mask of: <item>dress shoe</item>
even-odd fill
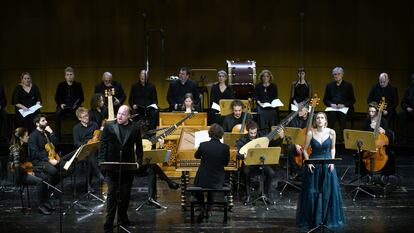
[[[52,210],[52,211],[57,209],[55,208],[48,202],[47,202],[42,205],[48,209],[48,210]]]
[[[173,181],[172,181],[168,183],[169,188],[175,190],[176,190],[181,186],[179,184]]]
[[[51,213],[44,205],[40,205],[38,208],[39,212],[43,214],[44,215],[51,215]]]

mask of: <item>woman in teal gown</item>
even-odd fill
[[[342,200],[340,188],[334,164],[308,164],[303,166],[303,174],[302,185],[297,207],[296,219],[298,227],[310,229],[320,225],[322,221],[322,207],[323,205],[323,223],[330,228],[334,228],[342,226],[345,222],[342,204]],[[320,159],[324,158],[328,159],[335,158],[335,147],[336,135],[334,130],[327,127],[327,119],[325,113],[320,112],[315,115],[314,122],[314,128],[308,132],[303,154],[304,158]],[[312,149],[311,156],[307,152],[309,145]],[[322,192],[324,201],[322,205]]]

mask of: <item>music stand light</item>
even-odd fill
[[[256,165],[260,165],[261,170],[260,183],[260,196],[253,200],[252,203],[254,203],[259,200],[263,201],[264,204],[266,208],[266,210],[269,210],[267,203],[267,202],[271,203],[272,202],[264,193],[264,165],[270,165],[279,164],[279,160],[281,149],[281,147],[269,147],[267,148],[252,148],[248,149],[248,151],[244,161],[246,166]],[[247,181],[245,182],[249,182],[251,181]]]
[[[360,164],[362,156],[362,150],[369,151],[376,151],[375,139],[374,132],[356,130],[344,129],[344,136],[345,148],[348,149],[357,150],[357,173],[358,185],[351,193],[355,192],[353,199],[354,202],[359,192],[362,192],[374,198],[377,196],[369,192],[361,187],[361,179],[360,174],[361,164]]]

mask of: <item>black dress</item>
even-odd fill
[[[278,121],[278,108],[270,108],[272,107],[263,108],[259,105],[257,105],[257,111],[259,118],[259,126],[261,130],[265,129],[270,130],[271,126],[276,125]],[[261,101],[259,102],[264,103],[266,102],[271,103],[273,100],[278,98],[278,92],[277,87],[276,85],[272,83],[267,87],[263,86],[263,83],[258,83],[255,88],[256,97],[256,101]]]
[[[210,99],[210,109],[209,124],[212,125],[210,124],[216,123],[222,125],[223,123],[223,116],[219,115],[219,111],[216,110],[211,108],[213,102],[217,104],[219,104],[220,100],[223,99],[234,99],[234,91],[232,87],[233,86],[227,85],[225,90],[223,91],[225,92],[221,92],[219,87],[219,83],[217,83],[212,86],[211,90]]]
[[[22,85],[17,85],[14,90],[13,92],[12,99],[12,104],[15,105],[15,115],[16,127],[23,127],[28,129],[30,134],[35,128],[35,124],[34,126],[33,120],[36,115],[36,114],[40,113],[40,110],[38,110],[34,113],[26,116],[27,117],[24,117],[20,114],[19,109],[16,105],[17,104],[21,104],[29,108],[34,105],[38,102],[41,102],[41,97],[39,89],[35,84],[32,84],[32,86],[29,92],[25,91]]]
[[[302,84],[297,81],[293,81],[291,85],[292,93],[291,100],[291,104],[295,103],[294,102],[294,100],[298,103],[302,102],[309,98],[310,98],[311,89],[311,85],[310,82],[307,82]]]

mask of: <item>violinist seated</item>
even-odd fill
[[[243,112],[244,105],[241,100],[235,99],[231,104],[231,106],[233,113],[226,116],[225,117],[223,122],[223,126],[224,132],[230,132],[234,131],[233,129],[235,126],[242,126],[243,120],[244,118],[245,120],[244,124],[252,120],[253,118],[251,114]],[[246,116],[244,115],[247,114]]]
[[[78,148],[83,145],[93,143],[99,141],[100,132],[99,127],[95,122],[89,120],[88,108],[80,107],[76,111],[76,115],[79,121],[79,123],[74,126],[73,131],[73,141],[76,148]],[[98,166],[97,158],[96,157],[96,153],[87,156],[87,161],[89,169],[89,174],[87,174],[89,180],[88,184],[90,185],[92,182],[92,178],[94,174],[99,180],[99,182],[103,182],[104,178]],[[92,191],[94,190],[90,187],[87,189]]]
[[[251,121],[246,125],[248,133],[244,136],[236,141],[237,155],[238,160],[245,160],[245,155],[239,153],[239,151],[244,145],[253,140],[257,138],[261,137],[265,135],[264,133],[258,131],[258,126],[256,122]],[[251,199],[250,189],[251,185],[251,177],[255,174],[260,174],[260,165],[255,165],[247,166],[243,161],[242,168],[243,174],[245,175],[246,185],[245,184],[246,190],[246,195],[245,204],[250,203]],[[264,165],[264,174],[265,178],[264,183],[264,192],[267,197],[271,199],[269,195],[272,187],[276,188],[277,184],[276,173],[271,165]],[[270,141],[269,146],[280,146],[283,140],[284,136],[284,132],[282,130],[279,134],[279,139]]]
[[[371,102],[368,107],[368,113],[367,117],[364,122],[363,126],[363,130],[368,131],[374,131],[375,128],[378,122],[379,115],[378,112],[378,103],[374,102]],[[395,173],[395,158],[393,153],[386,148],[386,154],[389,155],[387,163],[381,171],[382,175],[390,175]],[[393,131],[389,129],[388,123],[385,118],[381,117],[381,121],[378,129],[378,133],[386,136],[389,142],[389,143],[393,143],[394,139],[394,135]],[[361,175],[369,174],[369,172],[361,161]]]
[[[34,172],[33,164],[28,160],[28,144],[29,137],[28,130],[24,128],[16,128],[11,138],[10,154],[10,158],[12,166],[11,168],[14,172],[16,176],[16,184],[21,185],[36,185],[38,200],[38,209],[42,214],[47,215],[51,214],[52,207],[48,199],[49,197],[47,185],[42,182],[43,180],[47,180],[47,176],[40,172]]]
[[[301,172],[300,165],[296,162],[295,157],[296,156],[300,156],[300,159],[302,159],[302,155],[303,145],[289,144],[286,149],[287,149],[287,157],[289,165],[290,169],[291,168],[290,172],[293,177],[300,176],[301,176]],[[299,111],[298,115],[289,122],[288,127],[298,128],[305,129],[307,124],[309,108],[305,106]],[[305,134],[306,136],[306,131]]]
[[[61,160],[60,156],[56,152],[54,148],[54,144],[56,146],[57,138],[50,126],[48,124],[45,114],[37,114],[33,120],[37,128],[30,134],[28,143],[29,157],[35,167],[39,167],[41,172],[47,175],[48,183],[55,185],[59,183],[60,177],[64,178],[70,174],[74,170],[69,170],[61,174],[60,171],[64,171],[63,168],[65,162]]]

